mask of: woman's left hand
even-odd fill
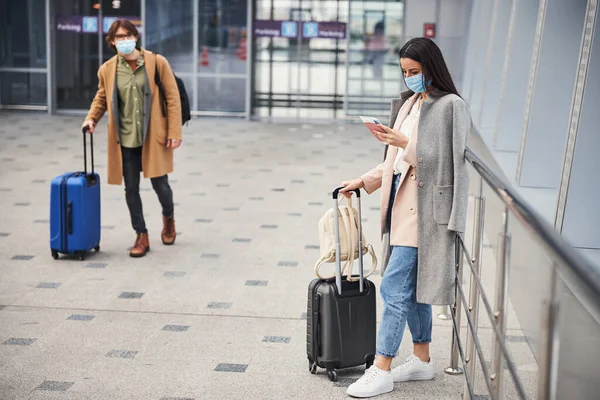
[[[377,126],[386,132],[379,132],[375,131],[373,132],[380,141],[389,145],[405,149],[409,141],[408,137],[398,130],[392,129],[386,126],[382,125]]]

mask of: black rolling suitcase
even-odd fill
[[[364,278],[363,259],[362,252],[359,250],[359,281],[353,282],[341,276],[341,257],[336,257],[335,278],[325,280],[316,279],[311,282],[308,289],[307,316],[307,352],[310,373],[316,374],[318,367],[326,369],[330,381],[337,381],[336,370],[365,364],[368,369],[374,362],[376,346],[376,288],[372,282]],[[336,254],[340,254],[339,248],[339,221],[334,217],[334,227]],[[360,192],[357,188],[358,220],[361,221]],[[341,188],[337,188],[333,193],[334,207],[338,208],[338,193]],[[359,249],[362,249],[362,228],[359,222]]]

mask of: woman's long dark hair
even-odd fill
[[[456,94],[460,96],[455,86],[440,49],[432,40],[424,37],[410,39],[400,50],[399,53],[399,58],[409,58],[422,64],[424,82],[431,80],[431,85],[436,88],[444,92]]]

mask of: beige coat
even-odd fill
[[[144,119],[142,161],[142,167],[145,178],[158,177],[173,172],[173,150],[166,147],[167,139],[182,139],[181,106],[178,88],[172,71],[167,60],[163,56],[154,54],[148,50],[144,50],[144,59],[146,79],[144,106]],[[118,56],[114,56],[100,67],[98,71],[98,90],[86,118],[98,122],[108,110],[107,159],[108,170],[107,183],[118,185],[122,183],[122,158],[120,142],[118,112],[118,92],[116,88],[116,69]],[[155,68],[157,63],[161,82],[165,89],[167,101],[167,118],[163,117],[158,87],[155,82]]]
[[[418,125],[412,132],[410,143],[402,165],[400,180],[392,209],[391,231],[389,241],[389,245],[418,247],[417,220],[418,206],[417,202],[418,188],[417,171],[415,167],[417,163],[416,146],[418,135]],[[387,232],[388,228],[386,224],[391,193],[392,182],[394,177],[394,165],[399,148],[389,145],[385,161],[361,177],[366,192],[370,194],[381,187],[381,226],[382,232]],[[402,105],[394,126],[401,126],[418,96],[415,94]]]

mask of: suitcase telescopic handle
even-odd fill
[[[82,129],[83,137],[84,162],[84,173],[87,177],[87,132],[89,131],[89,127],[85,125]],[[91,161],[91,174],[94,175],[94,158],[93,137],[93,133],[91,133],[90,135],[90,139]]]
[[[363,246],[362,239],[362,217],[361,208],[360,189],[354,189],[353,191],[357,196],[358,228],[359,277],[359,290],[361,294],[364,289],[364,273],[363,254],[362,250]],[[336,254],[336,266],[335,270],[336,284],[338,291],[338,295],[342,295],[341,259],[340,235],[339,220],[339,212],[334,212],[334,229],[335,243],[334,243]],[[338,187],[333,191],[332,195],[334,206],[334,210],[338,210],[338,195],[340,190],[345,187]]]
[[[333,192],[332,194],[332,198],[337,200],[340,190],[344,189],[344,187],[342,185],[341,187],[337,187]],[[360,189],[354,189],[353,191],[356,195],[359,199],[360,197]]]

